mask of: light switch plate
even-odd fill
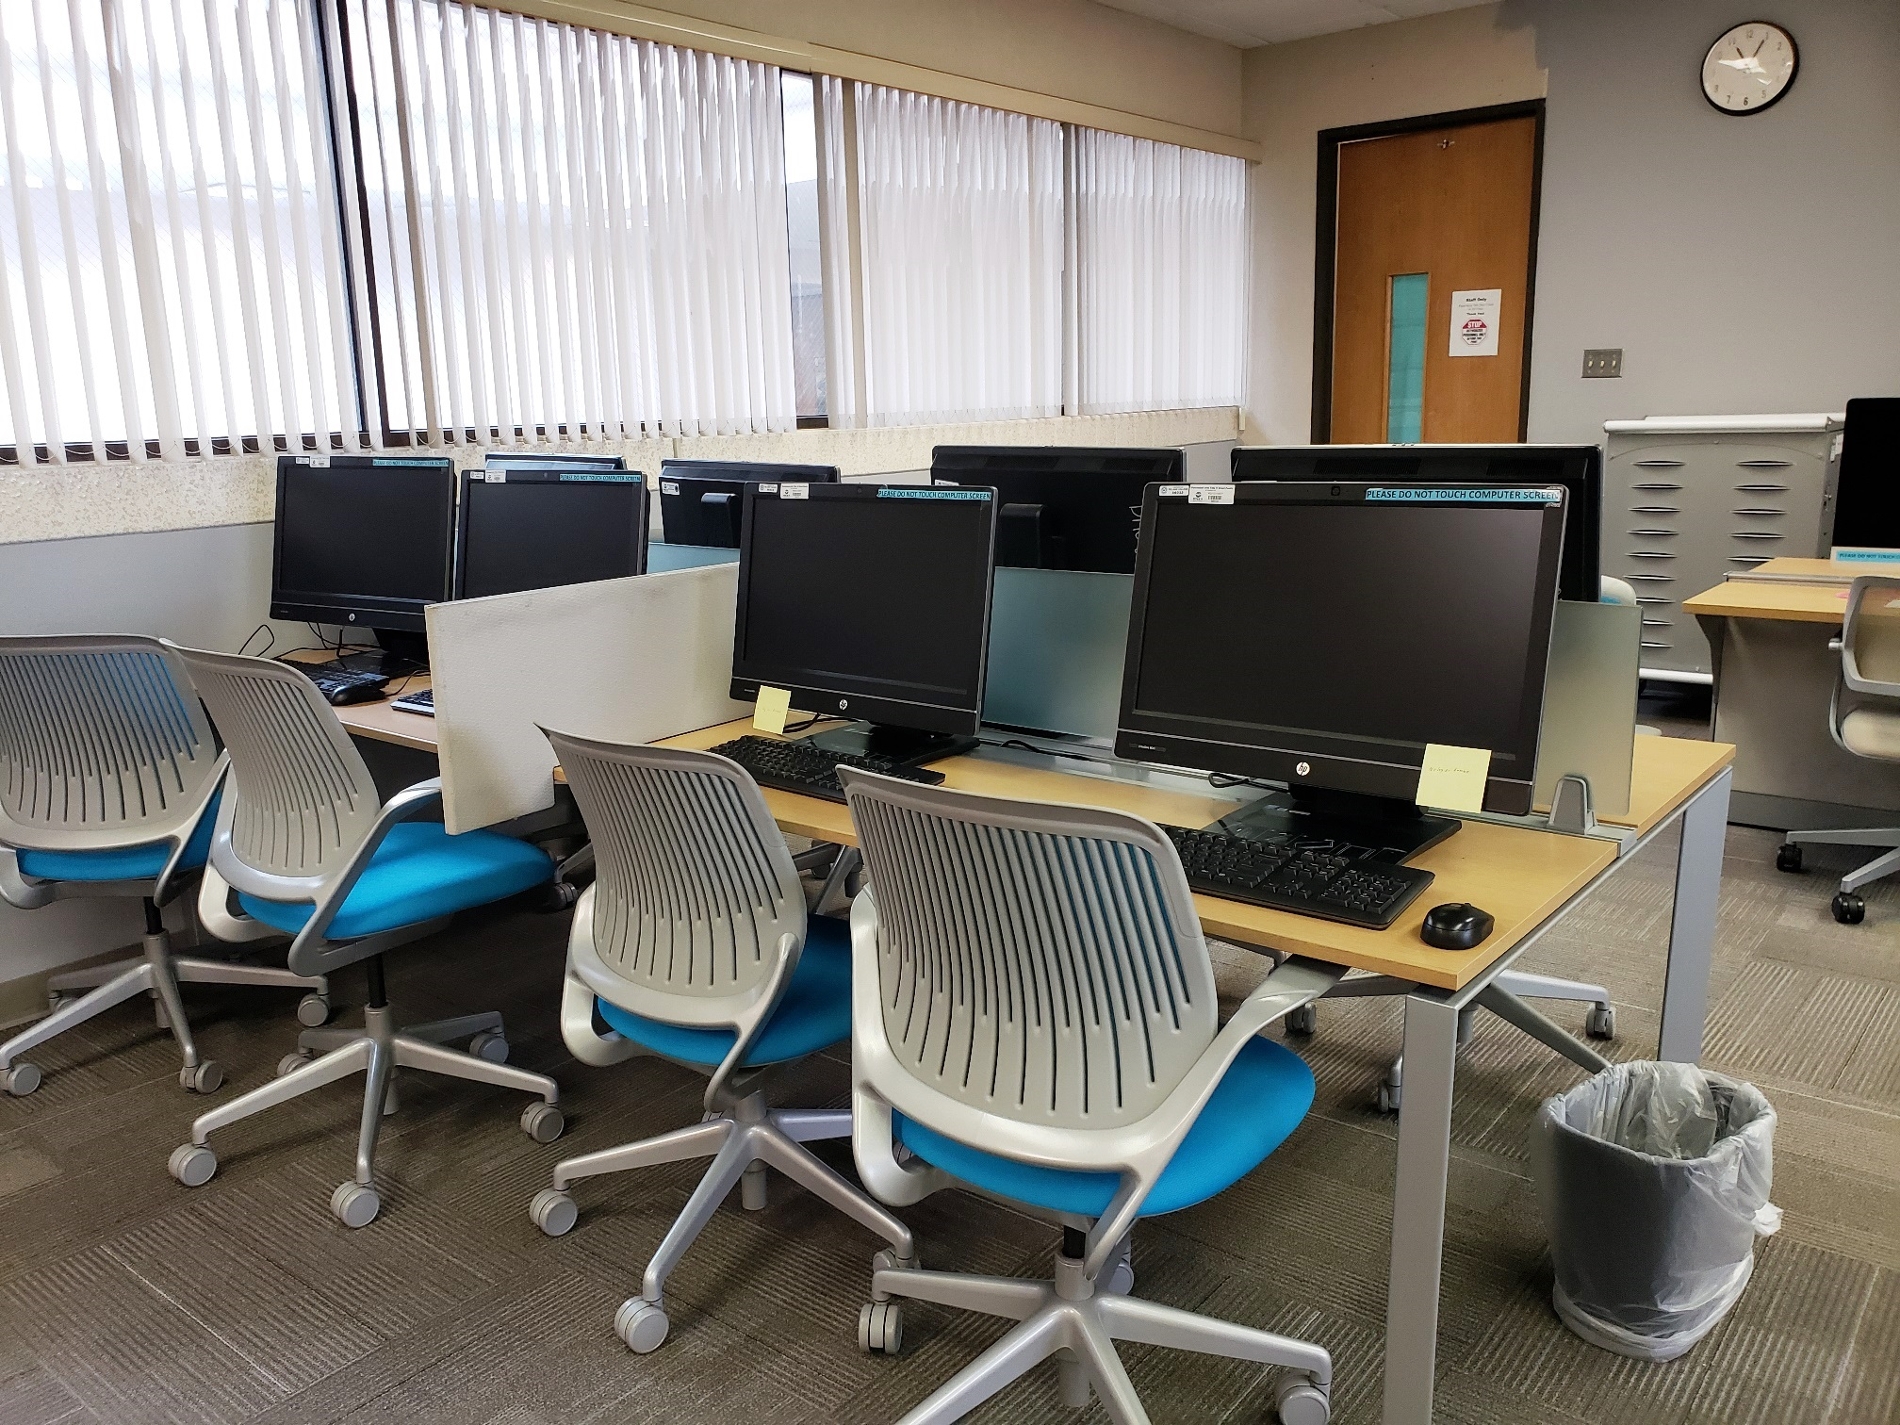
[[[1621,348],[1584,349],[1582,376],[1586,378],[1620,378],[1623,352]]]

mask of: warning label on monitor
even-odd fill
[[[1189,504],[1210,505],[1233,505],[1235,496],[1235,487],[1231,484],[1195,484],[1188,487]]]
[[[1421,486],[1373,487],[1366,488],[1365,498],[1368,502],[1531,504],[1557,504],[1562,502],[1564,493],[1561,488],[1548,487]]]

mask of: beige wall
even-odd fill
[[[658,4],[620,8],[671,12],[780,38],[816,44],[1229,135],[1238,134],[1241,117],[1241,50],[1088,0],[663,0]],[[591,0],[595,9],[612,12],[617,0]],[[531,10],[535,0],[502,0]]]
[[[1242,134],[1261,143],[1264,157],[1254,171],[1255,254],[1251,300],[1253,315],[1245,441],[1302,444],[1310,438],[1317,133],[1325,129],[1543,97],[1546,83],[1530,28],[1505,21],[1498,6],[1485,6],[1246,51]]]

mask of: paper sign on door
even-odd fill
[[[1453,357],[1494,356],[1498,354],[1498,326],[1501,304],[1501,289],[1453,291],[1451,299],[1449,355]]]

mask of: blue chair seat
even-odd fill
[[[39,880],[86,882],[108,882],[126,880],[153,880],[161,873],[169,857],[169,844],[161,841],[116,848],[88,851],[23,850],[17,853],[17,863],[22,875]],[[205,865],[222,793],[221,788],[205,809],[181,858],[180,870],[200,869]]]
[[[796,968],[775,1012],[743,1062],[748,1067],[791,1061],[849,1038],[851,961],[848,924],[840,920],[812,915],[808,920],[806,939]],[[596,1004],[601,1017],[616,1033],[670,1059],[711,1067],[721,1063],[736,1041],[735,1032],[676,1025],[640,1016],[597,996]]]
[[[1255,1038],[1236,1056],[1141,1208],[1141,1216],[1154,1216],[1186,1208],[1216,1195],[1247,1174],[1284,1142],[1308,1111],[1315,1093],[1311,1070],[1297,1055],[1271,1040]],[[894,1113],[897,1139],[920,1158],[963,1181],[1006,1198],[1056,1211],[1097,1218],[1105,1212],[1120,1182],[1116,1173],[1069,1171],[1020,1162],[965,1145]]]
[[[554,864],[539,847],[506,835],[479,830],[451,836],[440,822],[401,822],[391,827],[325,933],[332,940],[355,939],[412,925],[506,898],[551,880]],[[293,935],[302,929],[315,909],[311,902],[280,902],[241,892],[238,900],[247,915]]]

